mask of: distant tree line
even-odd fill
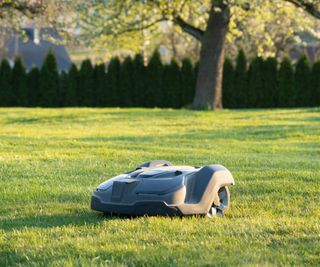
[[[41,69],[34,68],[27,72],[20,57],[16,59],[12,68],[6,59],[1,61],[0,68],[0,106],[53,107],[164,107],[180,108],[192,104],[196,79],[197,65],[193,65],[189,59],[185,59],[179,64],[173,60],[167,64],[163,64],[159,52],[154,52],[147,66],[144,65],[142,55],[138,54],[134,57],[126,57],[122,62],[116,57],[111,59],[107,68],[102,64],[92,65],[90,60],[83,61],[79,69],[73,64],[68,72],[59,72],[54,55],[50,52],[45,60]],[[257,108],[280,107],[307,107],[320,105],[320,61],[311,65],[304,55],[294,66],[288,58],[279,63],[275,58],[263,59],[257,56],[249,64],[242,49],[238,55],[235,64],[226,58],[224,66],[223,89],[223,103],[225,108]]]
[[[16,59],[12,69],[7,60],[2,60],[0,67],[0,106],[55,107],[165,107],[181,108],[191,103],[194,95],[195,81],[195,69],[189,59],[183,59],[181,66],[173,60],[168,64],[163,64],[159,53],[155,52],[146,67],[144,64],[142,55],[138,54],[133,58],[127,56],[122,62],[116,57],[111,59],[107,68],[102,64],[92,65],[90,60],[84,60],[79,69],[73,64],[68,72],[59,72],[55,58],[52,52],[48,54],[41,69],[33,68],[27,73],[20,58]]]
[[[225,108],[259,108],[282,107],[305,107],[320,106],[320,61],[311,65],[308,59],[305,55],[300,58],[296,64],[292,64],[288,58],[284,58],[279,64],[276,58],[271,57],[264,59],[260,57],[256,57],[248,64],[244,53],[241,49],[234,65],[231,60],[226,59],[224,65],[223,90],[223,103]]]

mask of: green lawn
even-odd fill
[[[1,108],[0,113],[0,266],[101,266],[106,265],[129,266],[139,266],[258,265],[320,265],[320,109],[256,110],[222,111],[218,112],[177,110],[143,109],[10,109]],[[152,159],[166,159],[176,164],[203,165],[218,163],[225,165],[233,173],[236,183],[231,189],[231,209],[225,217],[212,219],[197,217],[184,218],[152,217],[129,218],[106,217],[89,209],[91,193],[98,184],[107,178],[131,169],[139,164]]]

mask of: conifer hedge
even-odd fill
[[[224,103],[224,107],[226,108],[230,108],[235,107],[235,87],[234,80],[235,70],[232,62],[230,59],[226,58],[225,60],[223,72],[223,86],[222,91]]]
[[[133,58],[128,56],[122,61],[116,57],[112,58],[107,67],[103,64],[92,65],[90,60],[83,61],[79,69],[73,64],[68,72],[59,72],[54,54],[49,52],[41,69],[33,68],[27,72],[21,59],[17,57],[12,68],[7,60],[2,60],[0,64],[0,106],[53,107],[74,107],[78,106],[93,107],[151,107],[180,108],[189,106],[192,102],[195,91],[198,64],[193,65],[189,59],[183,59],[180,64],[174,60],[166,64],[161,61],[160,54],[156,50],[145,67],[143,56],[139,53]],[[280,63],[274,58],[265,59],[257,57],[248,62],[244,52],[241,49],[234,63],[227,58],[224,65],[223,90],[223,105],[227,108],[261,108],[284,107],[307,107],[320,106],[320,61],[311,65],[306,56],[301,57],[295,65],[286,57]]]
[[[245,54],[243,50],[240,50],[236,59],[236,63],[235,67],[234,76],[230,82],[234,83],[234,87],[233,89],[234,93],[232,97],[233,98],[228,101],[230,101],[234,104],[230,107],[233,108],[242,108],[247,107],[248,98],[247,91],[247,60]],[[225,96],[226,100],[227,96]]]
[[[33,107],[40,106],[40,72],[38,68],[32,68],[27,75],[26,83],[27,93],[27,106],[29,107]]]
[[[40,71],[40,76],[39,83],[40,89],[39,93],[40,93],[38,105],[44,107],[59,107],[60,82],[59,73],[55,57],[53,53],[49,52],[46,58]]]
[[[5,59],[1,61],[0,68],[0,106],[6,107],[7,106],[15,106],[16,104],[16,97],[14,94],[12,78],[12,70],[10,66],[8,61]]]
[[[292,65],[289,59],[288,58],[284,58],[280,65],[278,73],[278,84],[277,88],[278,94],[278,107],[294,107],[295,105],[295,95],[294,70]]]

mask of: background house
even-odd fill
[[[300,42],[296,44],[292,44],[289,53],[290,58],[294,61],[298,61],[301,56],[305,54],[309,59],[311,63],[313,63],[319,60],[320,60],[320,37],[319,28],[317,32],[317,36],[308,32],[301,32],[296,34],[299,38],[301,40]]]
[[[49,50],[51,50],[55,55],[57,62],[59,70],[68,70],[70,67],[72,62],[65,47],[58,42],[61,41],[61,37],[59,35],[54,29],[50,28],[42,28],[39,30],[33,27],[22,28],[23,34],[13,33],[9,34],[5,37],[4,44],[4,49],[1,50],[0,54],[0,58],[7,58],[11,64],[16,57],[21,57],[27,70],[31,69],[33,66],[40,68]]]

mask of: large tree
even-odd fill
[[[258,0],[253,1],[239,0],[208,0],[202,1],[180,0],[167,1],[161,0],[150,0],[146,1],[128,0],[124,1],[112,0],[102,0],[89,3],[85,3],[86,7],[83,22],[86,28],[97,29],[100,35],[112,35],[114,36],[137,31],[142,32],[143,29],[150,29],[156,24],[163,21],[169,21],[174,24],[179,26],[182,30],[198,40],[201,44],[199,68],[197,79],[195,96],[193,102],[193,107],[197,109],[207,107],[214,108],[222,108],[222,83],[224,56],[225,42],[227,35],[230,30],[237,22],[237,17],[234,8],[241,8],[249,12],[256,7],[264,5],[266,1]],[[313,17],[320,19],[320,4],[318,0],[269,0],[282,9],[284,4],[289,3],[305,11]],[[100,16],[106,22],[101,25],[101,21],[97,21],[91,20],[89,14],[94,14],[95,18]],[[229,25],[231,21],[234,25]]]

